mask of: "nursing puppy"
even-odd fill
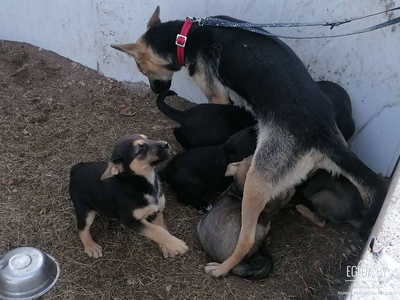
[[[246,180],[242,208],[242,227],[236,248],[230,257],[222,263],[209,263],[205,268],[205,272],[215,278],[226,274],[243,259],[254,243],[258,216],[266,205],[270,205],[271,200],[302,182],[312,170],[323,169],[344,176],[356,186],[368,210],[358,232],[366,239],[375,222],[385,197],[387,189],[382,179],[364,164],[348,149],[344,139],[335,122],[332,104],[328,98],[314,81],[296,54],[284,43],[276,37],[263,35],[238,28],[202,26],[190,20],[186,21],[191,27],[184,39],[179,37],[185,21],[174,21],[161,23],[158,7],[147,24],[147,30],[136,43],[112,46],[133,56],[141,72],[148,77],[153,91],[159,93],[169,89],[174,72],[186,67],[190,76],[196,81],[210,102],[220,104],[229,103],[230,98],[236,105],[245,107],[256,118],[258,127],[257,146]],[[178,61],[177,49],[184,50],[184,57]],[[217,17],[233,20],[224,16]],[[185,40],[185,44],[179,43]]]
[[[303,185],[302,192],[305,197],[312,205],[313,211],[304,205],[300,204],[296,206],[296,210],[315,224],[319,226],[324,226],[326,221],[334,223],[349,223],[357,229],[362,222],[367,210],[358,191],[352,183],[343,176],[333,177],[325,170],[320,170]]]
[[[206,214],[198,224],[197,231],[201,245],[208,255],[214,260],[218,262],[222,262],[232,254],[239,236],[241,224],[241,208],[244,184],[247,173],[251,163],[252,157],[248,157],[242,161],[229,164],[226,172],[226,176],[234,176],[234,181],[213,207],[211,211]],[[272,214],[282,208],[291,199],[292,194],[274,200],[269,207],[270,211],[261,213],[257,224],[254,244],[249,252],[240,263],[231,270],[234,275],[250,279],[262,279],[267,277],[271,270],[273,265],[272,258],[266,250],[263,244],[270,228],[271,218]],[[261,266],[257,267],[245,262],[250,258],[256,256],[262,260]]]
[[[223,144],[233,134],[243,129],[256,124],[253,116],[243,109],[236,106],[214,104],[216,105],[200,104],[195,106],[185,111],[180,111],[170,106],[165,103],[165,98],[172,95],[176,95],[176,93],[170,90],[160,94],[156,100],[158,108],[167,116],[176,122],[180,123],[180,127],[174,128],[174,134],[177,141],[186,149],[208,146],[219,145]]]
[[[185,253],[188,249],[187,245],[181,240],[171,235],[166,229],[163,212],[165,204],[165,198],[158,177],[154,171],[156,165],[168,158],[169,154],[169,144],[164,141],[153,141],[142,135],[136,134],[121,138],[116,143],[109,163],[103,162],[79,163],[71,168],[69,192],[76,211],[78,232],[86,253],[91,257],[98,258],[103,255],[101,246],[94,242],[89,231],[96,213],[102,213],[119,220],[126,226],[145,236],[159,244],[165,258]]]
[[[248,156],[254,153],[256,145],[256,134],[253,128],[250,127],[236,133],[227,140],[224,144],[217,146],[202,147],[190,149],[176,155],[160,173],[161,180],[167,182],[175,192],[179,202],[190,205],[200,210],[208,210],[210,207],[208,203],[202,199],[204,195],[213,191],[219,193],[225,191],[232,181],[232,178],[225,177],[226,169],[229,163],[239,161]]]

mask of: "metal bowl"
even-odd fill
[[[46,293],[54,286],[60,275],[60,267],[58,262],[56,259],[40,250],[32,247],[20,247],[9,252],[0,259],[0,299],[31,299],[39,297]]]

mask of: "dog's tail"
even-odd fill
[[[262,279],[267,278],[273,267],[273,262],[272,258],[264,246],[260,246],[260,250],[250,258],[250,260],[244,263],[240,263],[232,269],[232,273],[237,276],[248,279]]]
[[[185,112],[184,111],[180,111],[170,106],[165,103],[165,98],[169,96],[177,95],[174,91],[170,90],[164,92],[159,95],[158,96],[156,100],[157,105],[160,111],[173,120],[177,122],[182,123],[184,116]]]
[[[375,223],[385,198],[387,191],[387,186],[382,178],[369,168],[338,139],[333,138],[328,141],[328,145],[324,154],[340,169],[340,173],[353,183],[360,191],[360,189],[365,192],[368,199],[368,210],[359,228],[359,232],[363,239],[367,239]],[[323,167],[329,171],[336,172],[335,167],[328,164]]]

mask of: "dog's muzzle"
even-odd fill
[[[157,80],[150,80],[149,78],[150,86],[151,88],[154,93],[159,94],[165,91],[169,90],[169,89],[171,85],[171,80],[167,81]]]

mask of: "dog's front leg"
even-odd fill
[[[143,235],[159,244],[162,250],[164,258],[173,257],[177,255],[187,253],[188,247],[185,242],[177,238],[170,234],[167,230],[162,227],[158,225],[153,224],[144,219],[141,220],[143,227],[140,232]]]
[[[265,179],[262,178],[254,166],[254,159],[247,175],[244,190],[244,195],[242,205],[242,225],[237,245],[232,255],[221,264],[212,262],[206,265],[204,269],[206,273],[214,277],[218,277],[226,275],[230,270],[240,262],[249,251],[253,245],[255,240],[255,235],[258,218],[265,205],[270,198],[267,191]]]
[[[160,226],[164,228],[164,229],[168,229],[167,228],[165,221],[164,214],[163,212],[159,212],[156,217],[152,222],[152,224]]]

